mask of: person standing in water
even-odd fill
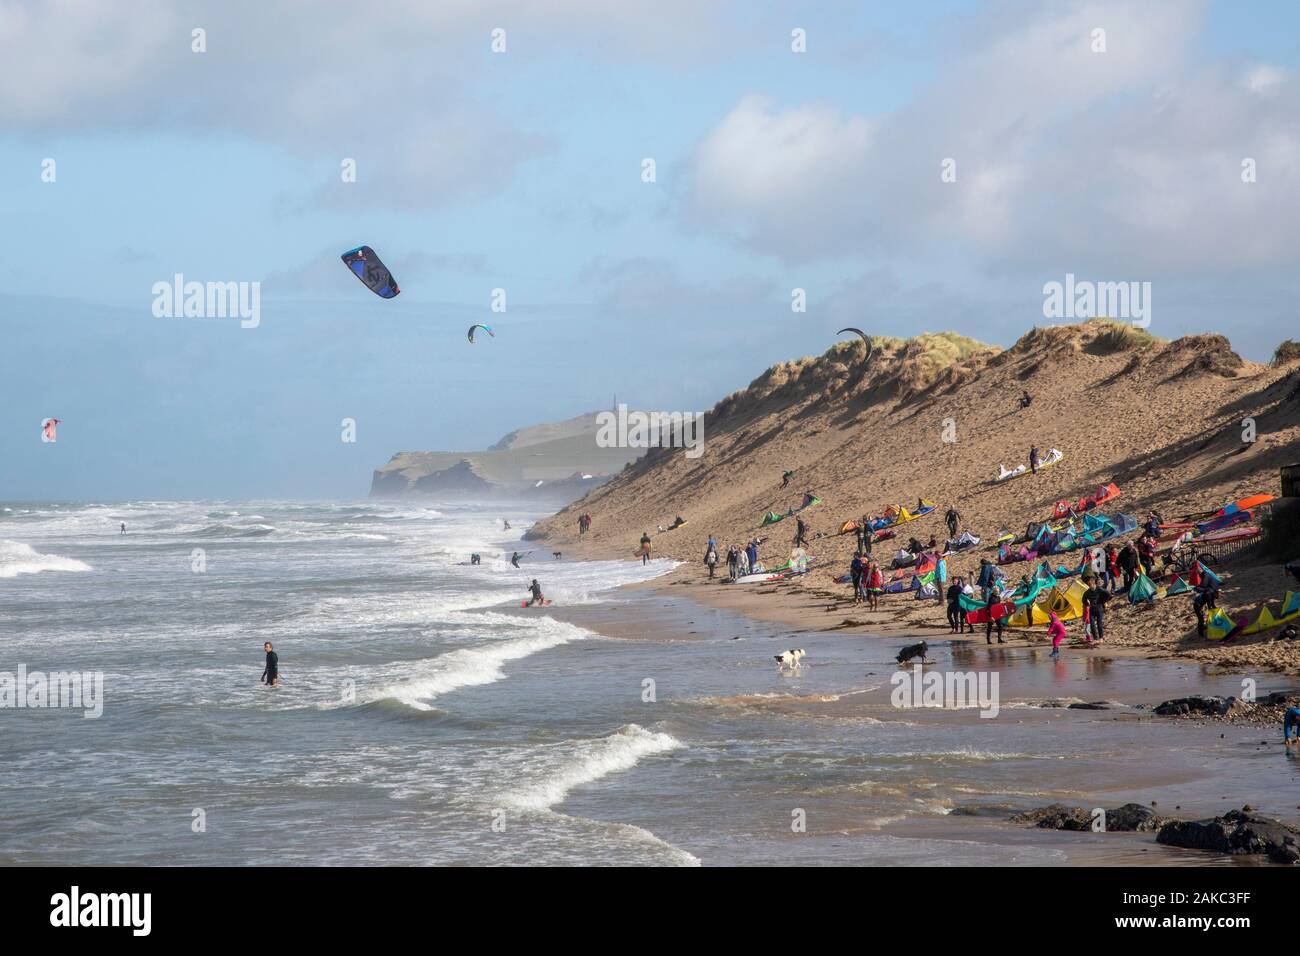
[[[264,672],[261,678],[261,682],[273,687],[278,685],[278,655],[274,652],[272,643],[268,641],[264,643],[264,648],[266,655],[266,662]]]
[[[536,578],[532,580],[528,590],[531,594],[531,598],[525,603],[525,607],[538,606],[545,604],[541,588]]]
[[[512,553],[511,563],[515,568],[519,568],[520,566],[519,562],[520,556],[517,551]]]
[[[511,530],[511,526],[508,520],[503,519],[503,530]]]
[[[650,559],[652,548],[652,544],[650,536],[644,531],[640,541],[641,555],[644,566]]]
[[[123,536],[126,532],[126,526],[124,522],[120,524],[122,525],[121,526],[120,532]]]

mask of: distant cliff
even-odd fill
[[[572,500],[603,483],[641,455],[640,449],[602,448],[596,444],[597,413],[593,412],[565,421],[539,424],[511,432],[483,452],[400,452],[373,473],[371,495],[375,497],[416,496],[474,499],[501,497],[530,497]]]

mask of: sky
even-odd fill
[[[367,493],[371,471],[400,450],[483,448],[511,429],[625,402],[643,409],[702,412],[776,362],[824,352],[845,324],[892,336],[950,329],[1004,347],[1044,318],[1045,282],[1151,282],[1151,333],[1165,337],[1220,331],[1247,359],[1266,360],[1283,337],[1296,337],[1300,216],[1300,5],[1282,0],[1085,2],[796,3],[620,0],[274,2],[0,0],[0,226],[10,241],[0,291],[0,499],[355,498]],[[155,316],[155,282],[258,282],[260,320]],[[363,242],[382,255],[403,289],[393,300],[376,298],[338,260]],[[487,322],[497,335],[469,345],[466,328]],[[57,444],[40,441],[42,420],[60,418]],[[806,311],[792,310],[794,289],[805,290]]]

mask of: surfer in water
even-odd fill
[[[278,685],[278,655],[274,652],[272,643],[268,641],[264,643],[264,649],[266,653],[266,664],[264,672],[261,678],[261,682],[273,687]]]
[[[503,530],[511,530],[511,526],[508,520],[503,519]]]
[[[536,605],[540,606],[544,604],[544,600],[541,587],[536,579],[533,578],[528,590],[531,594],[531,598],[524,606],[529,607]]]
[[[519,568],[520,566],[519,562],[520,556],[517,551],[512,553],[511,563],[515,568]]]
[[[126,527],[125,522],[121,523],[121,528],[120,532],[123,536],[126,532]]]

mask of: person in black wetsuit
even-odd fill
[[[520,568],[519,560],[520,556],[518,552],[514,552],[512,556],[511,563],[515,568]]]
[[[265,683],[269,686],[277,686],[278,682],[278,655],[274,652],[272,643],[268,641],[264,645],[264,649],[266,653],[266,664],[264,672],[261,678],[261,682]]]
[[[541,606],[544,602],[542,591],[537,579],[533,579],[530,585],[529,590],[531,594],[531,599],[524,605],[530,607],[536,605]]]

